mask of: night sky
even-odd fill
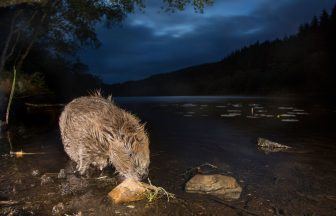
[[[81,55],[82,61],[90,66],[90,71],[101,78],[105,83],[115,83],[142,79],[154,74],[168,72],[194,65],[221,60],[232,51],[241,47],[255,42],[279,38],[296,33],[299,25],[310,21],[314,15],[320,15],[322,9],[327,9],[329,13],[336,0],[248,0],[215,0],[214,6],[206,7],[203,14],[195,13],[192,7],[188,8],[184,11],[173,13],[166,13],[159,9],[162,4],[160,0],[151,0],[146,2],[145,12],[137,12],[128,16],[121,25],[108,29],[97,26],[98,37],[103,44],[98,50],[82,50]]]

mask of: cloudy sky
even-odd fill
[[[299,25],[310,20],[315,15],[319,15],[324,8],[329,11],[336,4],[336,0],[215,0],[214,6],[206,7],[203,14],[195,13],[191,7],[182,12],[166,13],[160,10],[161,0],[147,0],[145,12],[137,12],[128,16],[121,26],[106,29],[102,27],[97,28],[98,36],[103,45],[98,50],[83,50],[81,56],[83,62],[89,65],[91,72],[99,76],[107,83],[115,83],[142,79],[154,74],[168,72],[190,66],[210,62],[219,61],[234,50],[257,41],[271,40],[278,37],[282,37],[295,33]]]

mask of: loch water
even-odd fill
[[[64,152],[57,124],[57,118],[38,123],[30,122],[19,123],[0,137],[0,201],[12,201],[12,204],[1,205],[0,213],[5,215],[11,212],[18,215],[48,215],[62,212],[71,215],[149,215],[243,215],[252,213],[258,215],[336,215],[336,107],[311,101],[283,98],[215,96],[207,97],[182,96],[178,97],[118,97],[114,99],[115,103],[138,116],[145,123],[150,138],[151,160],[149,177],[152,183],[162,187],[176,195],[176,199],[168,201],[163,197],[150,203],[145,200],[127,205],[113,206],[105,195],[119,183],[112,167],[88,177],[73,175],[70,171],[74,165]],[[204,164],[213,164],[224,174],[234,176],[242,187],[243,191],[239,200],[220,203],[206,195],[189,194],[184,191],[184,185],[188,178],[188,170]],[[266,152],[258,148],[257,141],[259,136],[292,147],[287,152]],[[68,172],[66,178],[57,178],[61,168]],[[10,156],[10,152],[21,152],[28,154]]]

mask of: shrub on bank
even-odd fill
[[[46,93],[50,92],[49,91],[45,83],[44,78],[42,74],[38,72],[36,72],[32,74],[26,74],[18,72],[17,75],[16,80],[15,95],[18,96],[28,96],[41,94]],[[8,72],[4,72],[0,78],[0,94],[8,96],[10,92],[12,84],[13,74],[14,73]]]

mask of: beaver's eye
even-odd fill
[[[129,157],[132,157],[134,155],[131,153],[130,152]]]

